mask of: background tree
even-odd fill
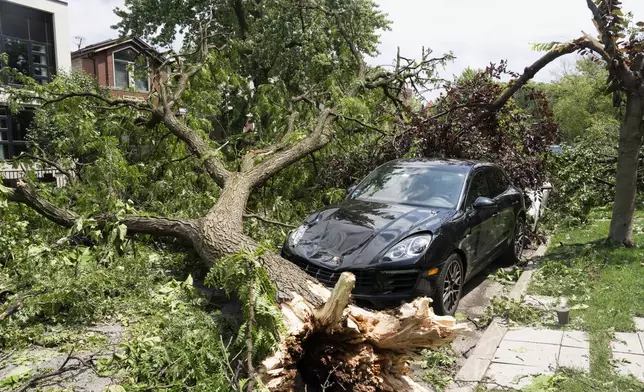
[[[625,113],[620,126],[619,145],[614,201],[609,236],[611,241],[629,246],[633,245],[632,228],[637,188],[639,153],[642,140],[644,107],[642,98],[644,93],[644,21],[631,25],[629,18],[625,17],[620,0],[586,0],[587,5],[592,14],[593,20],[599,36],[599,40],[587,34],[567,43],[554,42],[547,44],[536,45],[536,49],[549,51],[525,70],[521,76],[512,82],[509,88],[493,102],[485,107],[486,112],[493,113],[502,108],[512,96],[531,80],[540,70],[553,61],[568,54],[577,52],[583,55],[591,55],[604,62],[608,71],[608,92],[616,94],[614,103],[619,104],[620,93],[626,96]]]
[[[550,83],[540,83],[534,86],[546,94],[556,121],[561,131],[562,142],[571,145],[583,140],[606,141],[602,144],[617,144],[620,124],[623,115],[619,107],[615,107],[613,97],[606,93],[606,81],[608,77],[608,73],[603,62],[588,58],[582,58],[577,61],[573,70],[565,73]]]

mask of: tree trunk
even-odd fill
[[[616,179],[615,196],[609,234],[609,240],[628,246],[633,246],[632,227],[637,191],[637,177],[642,135],[642,118],[644,114],[643,99],[636,93],[628,93],[625,118],[620,130],[619,150]]]
[[[209,265],[213,265],[218,258],[236,253],[243,250],[255,251],[260,247],[254,240],[243,233],[243,214],[252,186],[249,175],[235,173],[222,191],[217,203],[200,222],[200,234],[198,243],[194,244],[202,259]],[[322,286],[292,263],[271,252],[266,252],[258,260],[267,271],[270,278],[277,287],[279,302],[294,299],[294,293],[297,293],[316,306],[321,304],[321,299],[311,291],[311,286]]]

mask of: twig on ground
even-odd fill
[[[66,358],[64,362],[61,365],[58,370],[60,371],[61,370],[65,367],[71,358],[73,353],[75,349],[75,346],[73,346]]]
[[[467,316],[467,320],[473,324],[477,330],[485,329],[489,324],[483,325],[479,324],[478,322],[471,318],[472,317]]]
[[[100,376],[94,365],[90,362],[94,359],[94,355],[91,355],[87,361],[77,356],[73,355],[76,347],[74,346],[70,351],[66,358],[59,368],[55,371],[34,376],[30,380],[15,392],[23,392],[37,385],[40,381],[57,376],[61,375],[68,372],[86,368],[90,369],[95,375]],[[68,366],[70,360],[76,360],[79,364]]]
[[[92,356],[90,356],[88,360],[90,363],[76,356],[70,356],[70,359],[72,359],[76,360],[85,367],[91,369],[94,374],[100,377],[100,375],[93,364],[91,363],[94,359],[92,354]]]
[[[323,385],[321,385],[321,388],[323,392],[324,392],[328,389],[326,388],[331,388],[334,384],[334,382],[330,382],[330,378],[337,369],[339,366],[340,365],[336,365],[329,371],[326,379]]]
[[[49,373],[47,373],[32,377],[28,382],[15,392],[24,392],[32,387],[34,387],[38,382],[42,380],[60,375],[70,371],[81,369],[83,367],[80,365],[73,365],[75,366],[70,366],[66,368],[57,370]]]
[[[70,351],[65,360],[58,369],[58,370],[43,374],[37,375],[33,377],[25,384],[16,392],[23,392],[31,388],[36,386],[38,382],[42,380],[60,375],[70,371],[76,370],[82,368],[84,362],[80,361],[78,365],[66,367],[70,359],[72,359],[72,355],[75,347],[70,350]]]
[[[550,310],[549,306],[548,306],[541,301],[540,301],[533,296],[531,296],[531,299],[539,305],[541,305],[546,311],[550,311]]]
[[[469,354],[476,346],[476,344],[473,345],[463,352],[462,353],[461,355],[465,358],[468,358]]]

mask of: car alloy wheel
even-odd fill
[[[460,300],[463,273],[462,269],[462,265],[458,259],[454,258],[445,266],[447,269],[443,284],[443,290],[442,295],[443,309],[446,314],[453,314]]]

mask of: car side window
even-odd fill
[[[478,197],[489,197],[489,190],[487,182],[483,171],[478,171],[474,176],[470,184],[466,200],[465,206],[468,207],[472,205]]]
[[[508,181],[504,174],[497,168],[491,168],[486,170],[490,189],[491,198],[497,197],[506,191],[509,185]]]

